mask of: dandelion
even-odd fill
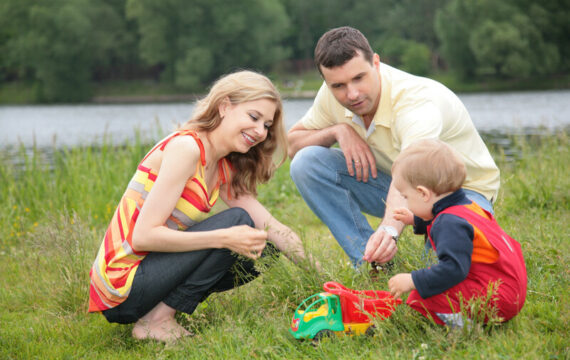
[[[26,207],[25,210],[25,212],[30,212],[30,209]]]
[[[421,348],[425,350],[428,349],[428,344],[424,343],[422,343],[421,346]]]

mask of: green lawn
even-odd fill
[[[347,259],[328,231],[305,205],[288,176],[288,163],[281,167],[272,181],[260,188],[260,199],[274,215],[301,235],[308,249],[323,265],[322,273],[300,269],[282,257],[258,279],[245,286],[226,293],[213,295],[190,316],[180,316],[180,322],[196,335],[173,345],[134,341],[130,335],[132,325],[108,324],[101,315],[87,313],[89,270],[110,216],[137,163],[149,146],[143,140],[117,148],[106,146],[76,148],[52,152],[41,150],[26,154],[23,150],[14,153],[0,152],[0,201],[2,205],[0,235],[0,359],[161,359],[165,358],[194,359],[485,359],[569,359],[568,331],[570,320],[569,294],[570,210],[569,142],[567,131],[548,137],[523,139],[513,138],[518,156],[506,158],[499,149],[491,149],[502,171],[501,195],[495,207],[498,222],[523,246],[528,272],[528,297],[522,312],[509,323],[484,328],[478,324],[469,329],[453,332],[432,324],[405,306],[400,306],[389,320],[377,321],[374,336],[326,339],[317,344],[296,341],[288,332],[289,323],[296,306],[306,297],[320,291],[324,282],[333,280],[355,289],[387,289],[388,273],[373,281],[365,271],[358,275],[347,264]],[[409,271],[422,265],[423,240],[406,229],[400,241],[394,272]],[[375,226],[380,221],[370,218]]]

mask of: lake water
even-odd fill
[[[133,138],[136,130],[140,131],[144,139],[157,139],[159,135],[158,128],[162,129],[162,133],[167,133],[179,123],[186,122],[193,109],[193,104],[183,103],[153,103],[151,104],[108,104],[4,106],[0,106],[0,149],[12,149],[20,144],[30,147],[34,144],[39,147],[57,147],[99,143],[104,139],[117,144]],[[480,132],[494,134],[495,138],[513,134],[549,133],[570,127],[570,90],[553,91],[463,94],[459,95],[469,111],[475,125]],[[305,113],[312,103],[311,99],[289,99],[284,101],[285,123],[288,129]]]

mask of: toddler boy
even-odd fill
[[[407,201],[407,208],[395,209],[395,218],[409,225],[414,225],[415,234],[425,234],[438,258],[438,263],[430,267],[396,275],[389,280],[388,285],[393,296],[397,298],[410,291],[407,304],[438,324],[459,327],[463,326],[462,305],[474,298],[486,298],[491,283],[495,283],[494,291],[488,304],[495,307],[502,321],[507,321],[519,313],[525,301],[527,288],[527,275],[520,244],[502,230],[492,215],[467,198],[462,189],[466,176],[465,165],[453,149],[440,140],[421,140],[412,144],[402,151],[393,163],[392,170],[393,184]]]

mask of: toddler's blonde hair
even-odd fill
[[[437,195],[458,190],[464,183],[466,176],[466,169],[465,165],[457,151],[447,144],[440,140],[434,139],[427,139],[414,142],[402,151],[395,160],[392,166],[392,174],[398,173],[407,182],[413,187],[421,185],[435,192]]]

